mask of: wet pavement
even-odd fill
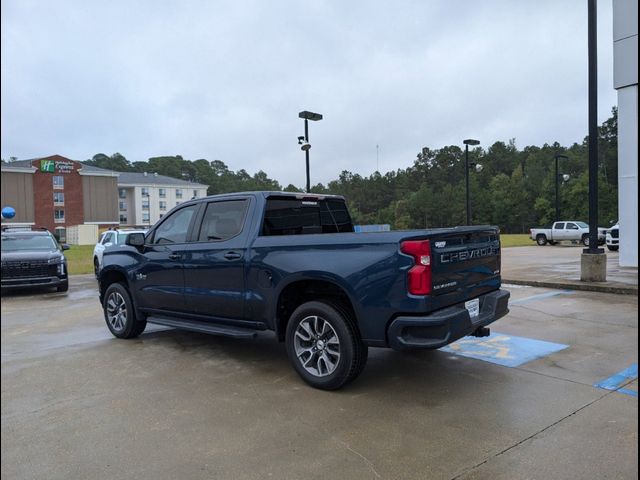
[[[150,327],[138,340],[119,340],[111,337],[104,324],[93,279],[89,276],[72,277],[69,294],[23,293],[3,295],[1,329],[2,353],[2,478],[13,479],[137,478],[162,479],[220,478],[247,479],[351,478],[356,479],[513,479],[638,478],[638,420],[637,387],[638,339],[637,297],[511,285],[512,312],[493,325],[490,338],[461,340],[445,351],[399,352],[371,348],[369,362],[360,379],[339,392],[323,392],[306,387],[289,366],[284,347],[269,334],[262,334],[253,342]]]
[[[584,247],[580,245],[563,244],[555,245],[503,248],[502,253],[502,276],[505,282],[553,288],[569,288],[609,293],[620,293],[638,295],[638,269],[629,267],[619,267],[619,253],[605,250],[607,257],[607,282],[584,282],[580,281],[581,255]]]

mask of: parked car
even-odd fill
[[[128,235],[132,233],[145,233],[147,230],[136,230],[133,229],[129,230],[109,230],[104,232],[100,235],[93,252],[93,259],[94,271],[97,277],[99,272],[102,267],[102,262],[103,254],[106,248],[116,245],[124,245]]]
[[[551,228],[536,228],[530,229],[530,238],[535,241],[538,245],[543,246],[547,244],[554,245],[559,242],[564,241],[581,241],[585,246],[589,246],[589,225],[580,221],[558,221],[553,224]],[[603,244],[605,240],[605,228],[598,228],[598,243]]]
[[[619,247],[619,224],[617,221],[616,224],[606,231],[606,245],[609,251],[618,251]]]
[[[13,288],[40,287],[55,287],[58,292],[64,292],[68,290],[68,278],[67,261],[62,251],[70,248],[65,244],[59,244],[53,234],[45,229],[29,230],[3,227],[1,237],[1,286],[2,290]]]
[[[438,349],[466,335],[488,336],[487,326],[508,313],[509,292],[501,289],[499,229],[491,226],[475,226],[409,231],[355,233],[344,199],[338,196],[265,192],[254,192],[213,196],[184,202],[166,215],[146,233],[130,233],[126,240],[127,247],[105,250],[98,285],[106,323],[114,337],[135,338],[150,323],[238,338],[253,338],[258,331],[271,330],[283,341],[294,368],[304,381],[319,389],[337,389],[357,377],[366,364],[369,346],[399,349]]]

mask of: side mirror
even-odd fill
[[[61,245],[62,250],[69,250],[70,248],[71,247],[67,244],[65,243]]]
[[[137,233],[132,233],[128,235],[124,244],[138,248],[144,246],[145,242],[145,236],[143,233],[135,232]]]

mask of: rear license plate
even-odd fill
[[[471,318],[474,318],[479,316],[479,300],[478,298],[465,302],[465,307],[468,311]]]

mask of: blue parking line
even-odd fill
[[[482,338],[466,337],[440,349],[443,351],[466,357],[485,361],[509,367],[516,367],[531,361],[568,348],[568,345],[549,342],[493,332],[489,337]]]
[[[512,305],[518,305],[528,303],[530,302],[548,298],[559,295],[565,295],[574,293],[574,290],[559,290],[557,291],[549,292],[532,296],[517,300],[510,301],[509,304]]]
[[[631,366],[624,370],[595,384],[594,387],[626,394],[638,397],[638,392],[625,388],[621,388],[623,384],[631,380],[634,380],[638,378],[638,364],[632,364]]]

